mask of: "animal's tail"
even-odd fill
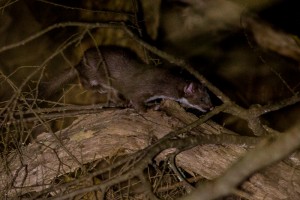
[[[52,99],[57,93],[62,91],[62,88],[67,84],[71,83],[76,79],[77,75],[77,71],[75,68],[71,68],[66,70],[58,76],[52,80],[48,82],[44,82],[40,83],[39,88],[39,97],[43,99]]]

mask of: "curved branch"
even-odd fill
[[[94,23],[76,22],[64,22],[62,23],[58,23],[50,26],[32,35],[31,36],[20,41],[9,45],[4,46],[0,48],[0,53],[26,44],[39,37],[51,31],[52,30],[59,28],[70,27],[82,27],[90,29],[97,28],[121,28],[124,26],[120,23]]]
[[[300,147],[300,137],[299,130],[292,130],[276,138],[271,138],[267,141],[263,141],[258,147],[248,153],[238,161],[230,168],[219,178],[209,183],[199,185],[197,189],[192,194],[185,197],[180,200],[194,200],[198,199],[205,200],[209,200],[214,199],[231,194],[239,184],[243,181],[249,176],[261,169],[272,164],[281,160],[293,152]]]

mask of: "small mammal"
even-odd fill
[[[124,99],[129,100],[131,105],[138,110],[145,110],[146,104],[157,99],[170,99],[181,103],[184,107],[196,109],[202,112],[206,112],[213,107],[208,93],[203,85],[199,82],[186,80],[182,77],[171,72],[170,70],[145,64],[141,60],[137,58],[136,54],[125,48],[114,46],[100,46],[96,48],[91,48],[87,50],[79,64],[75,67],[77,71],[82,85],[87,89],[91,89],[99,91],[101,93],[105,93],[110,94],[112,102]],[[64,75],[67,80],[57,82],[68,82],[77,76],[73,68],[68,75]]]

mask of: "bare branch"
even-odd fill
[[[96,10],[86,9],[78,7],[73,7],[60,4],[52,2],[45,0],[38,0],[38,1],[54,6],[60,7],[65,9],[74,10],[89,12],[96,13],[110,14],[123,15],[127,15],[131,17],[133,17],[135,16],[131,13],[126,12],[122,11],[124,12],[119,12],[111,10],[112,11],[104,10]]]
[[[266,141],[264,141],[253,150],[249,152],[243,157],[239,160],[220,177],[213,181],[209,183],[199,185],[197,189],[192,194],[182,198],[182,200],[186,199],[193,200],[199,199],[204,200],[215,199],[232,193],[239,184],[248,177],[260,169],[264,168],[284,158],[289,155],[293,152],[300,147],[300,137],[299,130],[290,130],[290,131],[276,138],[271,138]]]
[[[51,31],[52,30],[59,28],[74,27],[81,27],[90,29],[97,28],[122,28],[123,26],[122,24],[118,23],[93,23],[75,22],[66,22],[62,23],[58,23],[50,26],[43,30],[38,32],[38,33],[31,35],[31,36],[13,44],[7,45],[3,47],[0,48],[0,53],[26,44],[39,37]]]

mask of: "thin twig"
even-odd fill
[[[105,14],[123,15],[127,15],[131,17],[135,17],[134,16],[132,13],[121,11],[123,12],[119,12],[111,10],[112,11],[106,10],[94,10],[88,9],[77,7],[73,7],[60,4],[52,2],[45,0],[36,0],[50,5],[51,5],[63,8],[65,9],[74,10],[89,12]]]
[[[96,28],[122,28],[123,26],[123,24],[119,23],[95,23],[75,22],[64,22],[62,23],[58,23],[50,26],[45,29],[34,34],[18,42],[8,45],[4,46],[0,48],[0,53],[17,47],[22,46],[43,35],[53,30],[58,28],[75,27],[83,27],[91,29]]]

